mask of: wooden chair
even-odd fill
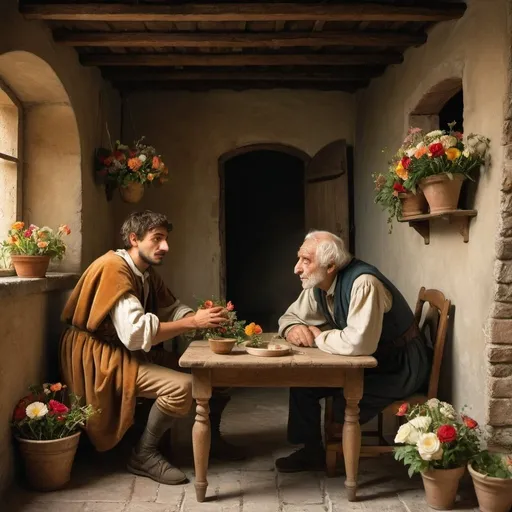
[[[429,399],[437,397],[439,379],[451,304],[450,300],[446,299],[443,293],[434,289],[426,290],[423,286],[419,292],[415,313],[415,318],[426,340],[433,345],[434,351],[432,366],[426,395],[418,394],[393,403],[378,415],[378,426],[377,431],[365,431],[361,433],[365,437],[378,437],[379,445],[365,445],[361,447],[361,456],[375,456],[393,451],[394,446],[387,443],[383,434],[383,419],[385,414],[391,414],[395,416],[399,426],[399,419],[396,415],[401,404],[406,401],[412,405],[424,403]],[[333,400],[329,396],[325,403],[324,430],[325,435],[327,476],[334,476],[337,458],[342,452],[342,425],[334,421],[333,408]],[[421,322],[425,303],[429,303],[423,323]]]

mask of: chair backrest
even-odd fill
[[[444,294],[438,290],[432,289],[426,290],[423,286],[419,293],[415,313],[416,320],[419,326],[422,316],[425,303],[429,306],[426,312],[423,323],[420,328],[426,339],[430,339],[433,346],[434,353],[427,394],[428,398],[436,398],[438,390],[439,380],[448,324],[451,301],[445,298]],[[429,336],[425,335],[428,329]]]

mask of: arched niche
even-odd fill
[[[48,63],[34,54],[23,51],[12,51],[0,55],[0,77],[20,102],[23,114],[23,129],[20,135],[22,140],[21,204],[22,220],[42,226],[46,225],[55,228],[64,223],[71,227],[72,233],[66,240],[68,248],[66,258],[57,266],[60,271],[75,271],[80,269],[81,243],[82,182],[81,175],[81,149],[77,121],[67,93],[58,76]]]

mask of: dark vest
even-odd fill
[[[386,347],[405,334],[414,322],[414,315],[405,299],[395,286],[375,267],[360,260],[354,259],[338,272],[334,296],[334,318],[330,315],[327,305],[326,292],[318,288],[313,289],[315,298],[326,318],[333,328],[343,330],[347,325],[347,319],[353,283],[360,275],[369,274],[378,278],[392,295],[392,307],[390,311],[384,314],[382,332],[379,342],[379,349]]]

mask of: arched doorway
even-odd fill
[[[221,242],[223,258],[222,295],[235,303],[240,318],[259,323],[265,331],[276,331],[278,318],[297,297],[301,289],[300,282],[293,273],[293,264],[305,230],[305,191],[304,186],[305,168],[310,156],[296,149],[284,145],[264,144],[240,148],[223,156],[220,161],[221,195]]]

